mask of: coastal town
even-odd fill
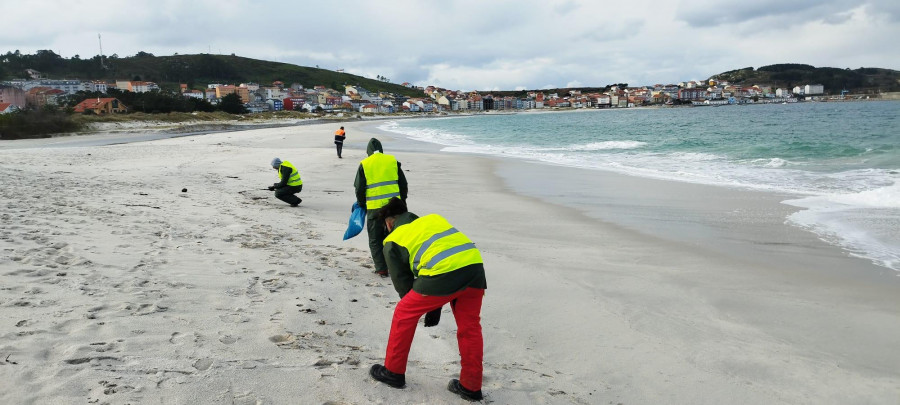
[[[761,103],[792,103],[805,98],[825,100],[825,88],[819,84],[806,84],[789,89],[763,85],[742,86],[712,79],[707,82],[691,81],[674,84],[660,84],[631,87],[614,85],[602,92],[585,92],[575,89],[565,92],[529,91],[522,97],[496,95],[489,92],[450,90],[434,86],[418,87],[408,83],[402,85],[421,92],[422,97],[410,97],[394,93],[370,91],[360,86],[348,84],[339,89],[324,86],[276,81],[267,85],[255,83],[212,83],[203,88],[192,88],[182,83],[176,94],[215,105],[231,94],[237,95],[247,112],[298,111],[313,113],[336,113],[340,112],[370,114],[419,113],[510,111],[552,109],[625,108],[648,106],[752,104]],[[41,78],[41,72],[28,71],[32,78],[0,82],[0,114],[23,109],[39,109],[49,105],[72,108],[75,113],[111,114],[138,111],[148,112],[139,105],[128,105],[107,94],[112,90],[136,93],[169,92],[153,82],[134,80],[65,80]],[[843,93],[836,99],[843,99]]]

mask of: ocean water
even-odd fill
[[[416,120],[388,121],[378,128],[417,140],[444,145],[443,151],[495,155],[593,170],[604,170],[651,178],[782,193],[793,197],[783,202],[801,209],[785,219],[789,224],[814,232],[824,241],[840,246],[853,255],[869,259],[875,264],[900,271],[900,101],[773,104],[767,105],[678,108],[589,110],[549,113],[496,114]]]

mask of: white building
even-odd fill
[[[31,81],[27,81],[23,83],[23,90],[27,91],[36,87],[48,87],[55,90],[60,90],[68,94],[73,94],[79,91],[85,90],[83,83],[79,80],[33,80]]]
[[[159,90],[158,85],[152,82],[135,81],[131,83],[131,91],[138,93],[142,93],[149,92],[155,90]]]
[[[789,97],[791,94],[791,92],[786,89],[781,88],[777,88],[775,92],[776,97]]]
[[[205,97],[205,92],[200,90],[189,90],[182,93],[183,96],[186,97],[200,99],[204,99]]]
[[[96,80],[89,83],[85,83],[86,90],[93,92],[97,92],[106,93],[108,89],[108,84],[104,81],[100,81]]]
[[[808,84],[804,86],[804,94],[809,95],[817,95],[824,94],[824,86],[820,84]]]
[[[264,95],[263,93],[265,99],[283,99],[289,96],[289,92],[281,88],[275,87],[263,87]]]
[[[599,107],[608,107],[611,105],[612,101],[611,97],[607,94],[600,94],[597,98],[595,102],[596,106]]]

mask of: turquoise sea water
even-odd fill
[[[497,155],[594,170],[605,170],[653,178],[770,191],[792,195],[785,203],[802,208],[785,220],[816,233],[825,241],[841,246],[854,255],[867,258],[879,265],[900,271],[900,102],[870,102],[773,104],[767,105],[647,109],[586,110],[554,113],[493,114],[435,119],[390,121],[379,128],[419,140],[445,145],[444,151]]]

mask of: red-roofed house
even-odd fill
[[[0,103],[0,114],[5,114],[13,112],[17,110],[18,108],[14,105],[11,103]]]
[[[74,112],[79,113],[83,113],[87,111],[93,111],[95,114],[100,115],[112,113],[119,113],[127,111],[127,107],[115,98],[91,98],[83,101],[74,107]]]

